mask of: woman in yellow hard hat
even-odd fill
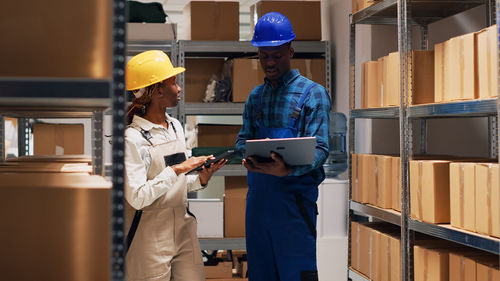
[[[129,61],[126,67],[126,78],[127,90],[131,90],[135,96],[127,113],[129,126],[125,131],[126,142],[125,147],[125,186],[126,210],[128,232],[127,239],[127,280],[181,280],[190,281],[205,280],[203,263],[197,235],[197,225],[195,219],[187,209],[187,192],[204,188],[215,171],[222,167],[228,160],[222,160],[203,169],[196,175],[184,175],[190,170],[204,163],[213,156],[187,157],[184,134],[180,122],[166,113],[166,107],[175,107],[179,103],[181,89],[176,82],[176,75],[185,71],[182,67],[173,67],[167,55],[163,51],[153,50],[138,54]]]

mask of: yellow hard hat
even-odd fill
[[[149,50],[141,53],[133,57],[126,65],[126,90],[137,90],[155,84],[185,71],[185,68],[181,67],[176,67],[174,68],[168,56],[163,51],[157,50]]]

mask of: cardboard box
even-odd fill
[[[202,124],[198,124],[198,146],[201,147],[230,146],[234,146],[236,142],[237,136],[240,130],[241,126],[237,125],[220,125]]]
[[[236,259],[235,268],[238,276],[242,278],[246,278],[248,273],[248,265],[246,260],[241,260],[241,258],[238,258]],[[233,262],[234,264],[234,261]]]
[[[84,128],[83,124],[44,124],[38,123],[33,126],[34,150],[34,155],[47,154],[63,155],[66,154],[84,154]]]
[[[451,66],[449,69],[445,69],[445,71],[450,73],[449,80],[445,81],[445,100],[448,101],[474,99],[478,97],[478,86],[476,82],[477,78],[475,46],[475,37],[473,32],[465,35],[460,36],[450,39],[450,51],[452,52],[450,56]]]
[[[378,62],[374,61],[369,61],[362,64],[362,89],[361,87],[362,93],[361,100],[362,108],[373,108],[380,107],[381,102],[380,100],[380,96],[377,85],[378,77]]]
[[[185,68],[189,70],[185,72],[185,87],[182,93],[180,93],[184,95],[185,102],[203,102],[203,98],[205,97],[205,92],[210,79],[215,76],[219,78],[222,73],[223,68],[224,64],[224,59],[214,59],[198,58],[194,59],[186,58],[185,61]]]
[[[432,51],[415,50],[411,52],[412,59],[411,57],[412,74],[409,78],[409,90],[411,94],[409,101],[411,105],[425,104],[434,102],[434,52]]]
[[[205,276],[207,279],[216,278],[231,278],[232,276],[232,262],[228,261],[223,261],[225,262],[220,262],[216,265],[213,266],[205,265]]]
[[[450,204],[449,161],[433,160],[410,160],[410,214],[412,218],[429,223],[450,223]]]
[[[224,237],[245,237],[245,218],[246,198],[248,190],[247,180],[245,176],[234,177],[225,177],[225,195],[224,200],[225,204],[224,213]]]
[[[361,191],[362,199],[361,197],[362,203],[368,203],[376,206],[377,196],[377,184],[378,184],[376,176],[377,176],[376,169],[376,155],[364,154],[366,155],[362,155],[362,180],[361,185],[362,193]]]
[[[246,102],[248,96],[253,89],[257,86],[264,83],[265,75],[258,59],[233,59],[233,102]],[[326,85],[325,63],[324,59],[291,59],[291,69],[299,69],[300,74],[324,86]]]
[[[218,199],[188,199],[188,203],[189,211],[196,217],[197,225],[197,233],[198,237],[203,238],[223,238],[224,232],[224,217],[223,219],[224,209],[223,202]]]
[[[478,89],[478,98],[488,98],[497,97],[498,93],[498,59],[497,36],[497,26],[493,25],[476,33],[477,39],[477,55]]]
[[[499,227],[500,219],[500,204],[498,199],[500,195],[499,192],[499,169],[498,164],[486,163],[477,163],[475,167],[476,171],[475,183],[476,187],[476,228],[478,233],[499,237],[500,235],[500,225]]]
[[[444,249],[430,249],[416,245],[414,247],[414,281],[427,281],[431,280],[436,281],[441,281],[456,280],[454,279],[449,279],[449,252]]]
[[[360,249],[360,224],[356,222],[351,222],[351,230],[350,234],[351,238],[350,242],[351,244],[350,250],[351,248],[351,253],[350,266],[356,270],[360,272],[361,247]]]
[[[475,221],[476,217],[475,210],[475,197],[476,193],[475,188],[475,163],[450,163],[450,224],[455,227],[472,231],[475,231]]]
[[[294,32],[296,36],[295,40],[310,41],[321,40],[321,8],[320,1],[273,1],[263,0],[258,2],[250,7],[250,23],[251,35],[253,35],[255,25],[260,17],[269,12],[277,12],[281,13],[287,17],[291,23]]]
[[[369,0],[352,0],[352,14],[353,14],[370,6],[378,2],[379,1]]]
[[[177,32],[177,24],[155,23],[141,23],[127,22],[127,40],[131,42],[138,41],[169,41],[174,40],[174,36]]]
[[[391,106],[399,106],[400,100],[400,87],[399,56],[399,52],[394,52],[384,57],[384,70],[383,74],[384,96],[384,107]]]
[[[2,244],[0,259],[2,279],[26,281],[31,280],[75,280],[75,276],[82,280],[108,280],[110,275],[111,239],[111,183],[99,176],[80,175],[67,173],[6,173],[1,175],[0,190],[2,221],[2,231],[0,231],[0,240]],[[18,270],[21,268],[29,268],[29,270]]]
[[[450,280],[476,281],[476,262],[471,258],[458,253],[453,253],[453,252],[449,254],[449,274]]]
[[[392,208],[392,167],[393,157],[387,156],[379,155],[377,161],[377,180],[378,184],[377,185],[378,189],[377,198],[377,203],[376,205],[382,208]]]
[[[445,80],[444,75],[445,77],[445,50],[444,52],[446,42],[442,42],[444,43],[439,43],[434,45],[434,102],[438,103],[444,101],[444,96]]]
[[[183,17],[185,40],[220,40],[239,41],[239,1],[191,1],[183,8]]]
[[[0,17],[0,34],[2,34],[2,42],[10,42],[0,46],[0,52],[2,56],[2,66],[0,70],[0,76],[15,77],[50,77],[111,79],[112,52],[112,2],[99,0],[81,1],[54,0],[49,4],[38,1],[23,2],[11,1],[2,3],[2,11],[11,11]]]
[[[380,98],[380,102],[379,107],[384,107],[385,105],[386,94],[384,90],[384,69],[386,61],[385,62],[385,57],[382,57],[377,60],[377,94]]]
[[[390,281],[397,281],[402,280],[401,277],[401,245],[400,238],[396,236],[391,236],[389,237],[390,241],[390,274]]]
[[[400,157],[393,157],[392,160],[392,177],[391,175],[392,181],[391,185],[392,193],[391,204],[393,209],[397,211],[401,212],[401,189],[402,185],[401,180],[401,162]]]
[[[360,173],[359,170],[361,166],[359,164],[358,155],[356,154],[351,154],[351,165],[352,163],[351,170],[351,200],[358,202],[360,202],[360,188],[359,177]]]
[[[371,266],[373,259],[373,233],[372,229],[368,227],[363,225],[359,225],[359,251],[360,255],[358,256],[359,264],[359,271],[364,274],[370,278],[372,277],[371,270]]]

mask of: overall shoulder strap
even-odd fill
[[[294,109],[293,113],[291,115],[289,123],[289,127],[295,127],[296,122],[299,117],[303,106],[306,99],[310,93],[312,88],[316,86],[318,84],[314,82],[308,86],[302,94],[298,103]]]
[[[127,127],[132,128],[138,130],[146,141],[147,141],[152,145],[153,145],[151,141],[152,136],[151,136],[150,132],[143,129],[139,126],[136,124],[132,123]]]

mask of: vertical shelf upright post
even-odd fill
[[[185,123],[185,94],[186,96],[185,87],[185,71],[177,76],[179,81],[178,82],[178,83],[183,90],[184,91],[181,95],[181,100],[177,107],[177,118],[184,127]],[[184,42],[183,40],[179,40],[177,46],[178,67],[179,66],[185,66],[185,55]],[[174,46],[173,49],[175,49]]]
[[[112,83],[111,87],[112,107],[112,167],[112,208],[111,220],[112,228],[111,239],[112,243],[111,260],[111,279],[114,281],[126,281],[125,273],[124,220],[124,152],[125,108],[126,104],[125,95],[125,74],[126,52],[126,4],[125,0],[113,0],[113,15],[112,32],[113,36],[112,53]]]
[[[6,158],[6,147],[5,142],[6,144],[5,135],[5,119],[4,117],[0,115],[0,162],[4,162]]]
[[[412,151],[412,125],[409,121],[408,117],[409,101],[409,95],[408,78],[411,74],[411,57],[409,57],[411,50],[411,23],[410,25],[411,12],[409,0],[398,0],[397,4],[398,10],[398,44],[400,63],[400,102],[399,113],[400,135],[400,148],[401,170],[402,192],[401,196],[402,200],[401,209],[401,272],[402,280],[409,281],[413,280],[413,247],[410,234],[409,221],[410,206],[409,201],[409,161]]]
[[[103,164],[103,156],[102,158],[103,152],[103,110],[94,110],[92,113],[91,127],[92,141],[92,158],[93,174],[98,175],[104,175]]]
[[[356,26],[353,22],[352,13],[350,16],[350,27],[349,50],[349,112],[355,108],[355,36]],[[351,114],[349,114],[349,127],[348,132],[349,144],[348,163],[349,167],[352,167],[352,156],[355,152],[355,119],[351,117]],[[347,221],[348,252],[348,271],[351,264],[351,223],[350,225],[351,219]],[[348,203],[352,197],[352,169],[348,169],[348,176],[349,180],[348,187]],[[347,213],[350,217],[352,213],[350,210],[349,202],[347,205]]]
[[[18,156],[30,155],[29,150],[30,146],[29,143],[30,131],[30,127],[29,118],[19,118],[18,121]]]

